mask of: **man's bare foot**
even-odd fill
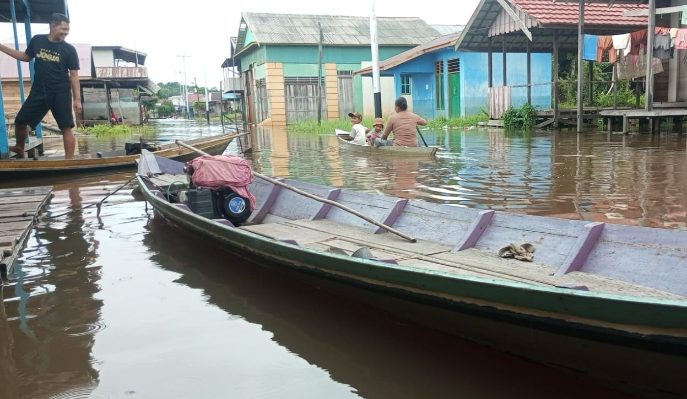
[[[24,148],[21,148],[17,146],[11,146],[8,149],[16,154],[15,157],[18,158],[23,158],[25,157]]]

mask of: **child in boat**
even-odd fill
[[[381,137],[383,132],[384,124],[383,118],[376,118],[374,121],[373,128],[374,130],[368,133],[367,138],[368,145],[373,145],[376,138]]]
[[[358,112],[352,112],[348,114],[353,124],[350,134],[352,144],[363,145],[367,145],[366,140],[366,134],[368,130],[362,124],[362,115]]]

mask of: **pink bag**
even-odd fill
[[[251,209],[255,209],[255,198],[248,189],[248,185],[252,182],[252,171],[249,163],[245,159],[238,157],[226,155],[203,155],[187,163],[192,169],[191,183],[197,187],[216,189],[223,187],[228,187],[241,196],[249,199],[251,205]]]

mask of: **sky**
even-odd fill
[[[87,43],[97,46],[121,46],[143,52],[147,55],[145,63],[150,78],[156,83],[176,81],[183,82],[184,60],[188,85],[195,79],[200,86],[218,87],[222,76],[221,63],[230,56],[229,37],[237,36],[242,12],[257,12],[359,16],[370,17],[374,0],[323,1],[283,0],[255,0],[251,1],[223,0],[160,1],[156,0],[119,0],[115,2],[107,2],[96,0],[68,0],[71,25],[67,41],[73,43]],[[374,5],[377,17],[418,17],[430,24],[466,24],[480,0],[464,0],[450,5],[450,12],[445,0],[425,0],[418,2],[391,0],[375,0]],[[12,42],[11,24],[9,29],[2,31],[0,38],[4,43]],[[48,33],[47,23],[32,27],[32,34]],[[21,25],[18,29],[21,36],[24,30]]]

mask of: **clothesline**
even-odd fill
[[[641,49],[645,49],[647,45],[648,29],[642,29],[635,32],[615,35],[598,35],[584,34],[584,44],[583,59],[598,62],[606,62],[615,63],[619,56],[638,55]],[[673,55],[673,49],[687,49],[687,28],[676,28],[656,27],[655,31],[653,47],[654,51],[654,57],[663,60],[670,59]]]

